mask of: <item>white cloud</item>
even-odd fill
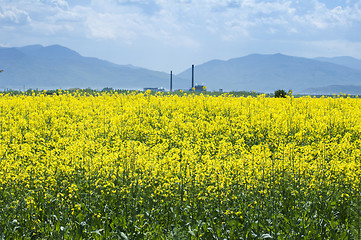
[[[139,23],[136,19],[132,14],[121,15],[117,15],[108,13],[94,13],[94,12],[87,16],[86,25],[90,31],[91,37],[103,39],[115,39],[119,38],[124,40],[125,42],[129,44],[136,34],[136,32],[140,27]]]
[[[313,8],[311,8],[307,14],[297,15],[294,17],[295,22],[305,26],[309,26],[311,28],[315,28],[321,30],[325,30],[340,27],[349,27],[353,22],[357,21],[361,21],[361,12],[359,4],[353,5],[341,6],[337,6],[333,8],[329,9],[324,3],[314,0],[313,3]]]
[[[285,32],[292,34],[302,34],[306,30],[312,31],[323,30],[341,26],[349,26],[356,21],[361,21],[360,4],[351,4],[330,9],[322,2],[314,0],[308,2],[284,0],[267,1],[245,0],[200,0],[196,1],[184,0],[171,1],[159,0],[150,1],[138,0],[91,0],[88,4],[74,5],[70,6],[66,0],[56,0],[26,1],[22,0],[17,4],[12,1],[4,1],[13,6],[15,10],[2,11],[0,17],[3,21],[26,24],[33,20],[32,26],[36,29],[43,27],[47,30],[53,26],[54,34],[58,31],[74,31],[76,27],[82,32],[88,32],[88,37],[103,39],[118,39],[130,44],[134,39],[148,37],[166,42],[170,40],[183,39],[189,39],[187,46],[191,42],[196,43],[207,37],[212,36],[220,40],[236,40],[241,37],[261,36],[261,33],[274,35]],[[307,11],[299,11],[305,6],[307,7]],[[63,26],[59,28],[59,23]]]
[[[191,36],[192,24],[183,21],[182,17],[175,14],[173,8],[169,2],[164,3],[159,10],[151,15],[143,13],[142,7],[143,1],[130,1],[114,1],[108,0],[105,5],[103,1],[93,0],[90,6],[74,9],[77,13],[85,17],[84,25],[87,30],[89,38],[93,38],[113,40],[117,39],[127,44],[131,44],[138,39],[145,39],[150,38],[170,45],[179,46],[195,46],[199,43]],[[158,4],[154,3],[159,8]]]
[[[69,7],[68,2],[65,0],[40,0],[40,4],[41,3],[46,6],[57,7],[57,8],[61,8],[65,9]]]
[[[19,9],[15,7],[0,7],[0,23],[6,25],[23,25],[28,23],[32,20],[31,19],[29,15],[26,11]]]
[[[159,51],[173,50],[181,55],[185,52],[198,53],[214,52],[219,55],[224,56],[220,49],[226,49],[231,54],[241,54],[242,52],[260,49],[279,52],[284,42],[295,47],[302,42],[301,47],[307,47],[306,42],[334,41],[343,43],[350,42],[361,42],[361,0],[333,1],[325,0],[172,0],[44,0],[0,0],[0,28],[2,32],[3,44],[8,44],[16,39],[31,39],[32,43],[47,41],[62,44],[62,42],[54,42],[60,39],[67,42],[81,42],[86,41],[89,46],[93,44],[104,45],[104,50],[109,42],[120,49],[133,48],[133,53],[147,48],[160,47]],[[316,44],[311,44],[307,46],[311,48]],[[345,51],[343,47],[338,51]]]

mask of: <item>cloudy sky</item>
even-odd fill
[[[12,47],[34,44],[50,45],[59,44],[70,48],[85,56],[97,57],[120,64],[129,64],[166,72],[172,70],[176,73],[183,71],[192,64],[200,64],[213,59],[225,60],[254,53],[278,53],[306,57],[331,56],[352,56],[361,59],[361,0],[148,0],[0,0],[0,46]]]

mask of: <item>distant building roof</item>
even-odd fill
[[[163,88],[143,88],[143,91],[147,91],[148,90],[156,92],[163,92],[166,90]]]
[[[194,88],[196,92],[201,92],[206,91],[206,86],[204,85],[196,85]]]

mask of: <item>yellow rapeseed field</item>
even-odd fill
[[[57,95],[38,94],[13,96],[2,94],[0,100],[0,239],[266,239],[361,239],[361,189],[361,99],[348,97],[313,98],[309,97],[296,98],[236,97],[226,94],[218,97],[192,94],[108,93],[86,94],[79,92],[72,94],[60,91]]]

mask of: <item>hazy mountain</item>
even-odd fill
[[[169,88],[169,74],[150,70],[130,65],[118,65],[95,58],[84,57],[72,50],[58,45],[54,45],[46,47],[39,45],[30,46],[15,48],[0,48],[0,69],[5,70],[0,75],[0,89],[26,89],[30,88],[35,89],[52,89],[61,88],[65,89],[72,88],[85,88],[89,87],[97,89],[101,89],[105,87],[112,87],[118,89],[142,89],[145,87],[160,87]],[[175,88],[183,87],[182,80],[175,77],[173,84]]]
[[[279,54],[267,55],[254,54],[243,57],[236,58],[225,61],[219,60],[213,60],[195,67],[195,83],[206,85],[208,90],[215,90],[222,89],[226,91],[235,90],[240,90],[264,92],[272,92],[278,89],[283,89],[287,91],[291,88],[295,93],[328,94],[341,92],[355,94],[361,94],[358,89],[361,84],[361,69],[358,64],[361,60],[348,57],[310,59]],[[169,74],[150,70],[130,65],[119,65],[95,58],[84,57],[72,50],[58,45],[44,47],[40,45],[34,45],[18,48],[0,48],[0,69],[4,70],[0,75],[0,89],[27,89],[86,88],[101,89],[105,87],[111,87],[117,89],[142,89],[146,87],[160,87],[169,88]],[[173,89],[189,89],[191,84],[191,68],[173,77]]]
[[[217,90],[221,88],[225,90],[241,90],[265,92],[272,92],[278,89],[282,89],[287,90],[291,89],[295,92],[304,92],[305,89],[321,87],[332,85],[361,85],[361,71],[336,64],[312,59],[288,56],[280,54],[267,55],[253,54],[248,56],[227,60],[229,61],[213,60],[195,67],[195,82],[199,84],[205,84],[209,90]],[[184,78],[191,75],[191,69],[188,69],[177,76]]]
[[[355,95],[361,95],[361,86],[349,85],[332,85],[328,86],[315,88],[310,88],[303,91],[308,94],[320,95],[325,94],[323,95],[328,95],[337,94],[337,95],[341,93]]]
[[[315,60],[323,61],[324,62],[328,62],[336,64],[341,65],[361,71],[361,59],[357,59],[352,57],[346,56],[342,56],[338,57],[331,57],[333,58],[321,57],[315,58]]]

